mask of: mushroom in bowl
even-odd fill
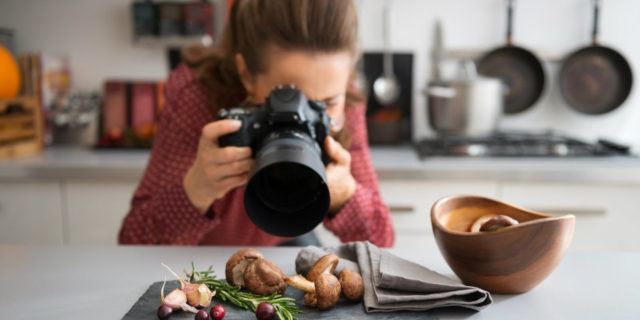
[[[542,282],[555,268],[561,261],[569,246],[574,232],[575,216],[571,215],[556,217],[523,209],[495,200],[478,196],[450,196],[436,201],[431,210],[431,223],[436,243],[449,266],[464,283],[482,288],[491,292],[509,294],[526,292]],[[482,231],[483,225],[486,231]]]

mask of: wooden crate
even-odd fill
[[[33,155],[39,153],[43,147],[43,125],[41,108],[37,97],[24,96],[8,99],[0,99],[0,161],[9,158]],[[20,106],[22,111],[18,113],[7,113],[11,106]]]

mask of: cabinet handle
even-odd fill
[[[531,208],[530,210],[546,214],[557,215],[561,215],[572,214],[580,216],[585,215],[605,215],[607,211],[605,208],[554,208]]]
[[[415,212],[415,210],[414,206],[408,205],[389,205],[388,207],[391,213],[403,214],[407,214]]]

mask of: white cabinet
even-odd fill
[[[399,248],[409,247],[434,249],[438,247],[433,239],[430,217],[431,206],[439,199],[450,195],[469,194],[481,195],[491,197],[497,197],[498,184],[493,182],[475,181],[440,181],[402,180],[381,180],[379,184],[381,195],[385,204],[389,207],[393,221],[396,238],[394,247]]]
[[[63,233],[65,220],[63,216],[62,199],[59,181],[1,181],[0,186],[0,243],[5,244],[62,244],[64,240]]]
[[[515,205],[543,213],[559,215],[568,213],[576,215],[576,223],[574,235],[570,250],[604,250],[611,251],[640,250],[640,233],[638,229],[640,225],[640,216],[637,211],[640,206],[640,186],[632,185],[623,185],[548,183],[504,183],[501,192],[501,199]]]
[[[117,244],[118,233],[122,220],[126,215],[130,207],[130,202],[138,181],[84,181],[68,180],[66,184],[67,209],[69,218],[69,243],[74,244]]]
[[[384,203],[389,207],[395,231],[395,248],[409,248],[436,249],[436,244],[433,238],[430,219],[430,213],[431,207],[437,200],[446,196],[461,194],[474,194],[497,198],[498,190],[498,184],[494,182],[474,181],[438,181],[404,180],[389,179],[379,181],[380,192]],[[314,230],[322,245],[336,245],[341,242],[326,228],[320,226]]]
[[[380,183],[381,197],[390,209],[396,235],[395,248],[413,247],[428,250],[436,248],[430,225],[430,208],[437,200],[445,196],[461,194],[481,195],[500,199],[506,202],[532,210],[550,214],[563,214],[570,213],[576,215],[576,229],[570,250],[606,250],[611,251],[640,250],[640,213],[640,184],[582,183],[522,182],[479,180],[468,181],[454,180],[448,181],[440,180],[382,179]],[[38,179],[0,181],[0,243],[31,244],[116,244],[121,222],[129,210],[131,198],[138,183],[137,178],[103,180],[75,179],[44,180]],[[339,240],[329,231],[320,225],[315,231],[323,245],[340,244]]]

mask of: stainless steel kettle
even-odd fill
[[[430,82],[424,92],[427,96],[429,124],[437,133],[470,136],[478,136],[489,135],[497,129],[499,119],[503,111],[504,91],[504,86],[499,78],[490,78],[477,75],[475,64],[469,59],[462,64],[460,74],[457,79],[450,81],[434,81]]]

